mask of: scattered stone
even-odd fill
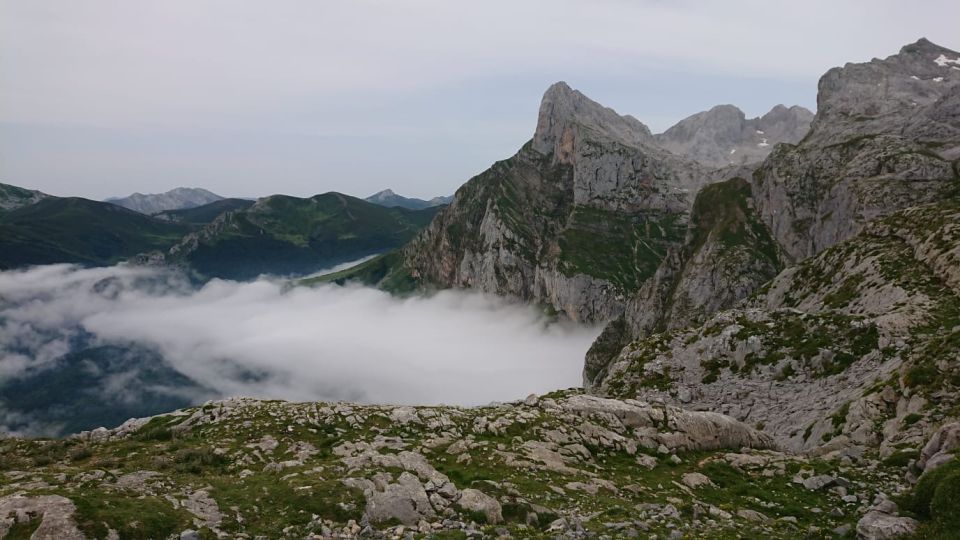
[[[501,506],[497,500],[476,489],[467,488],[461,491],[461,495],[457,502],[458,505],[468,511],[480,512],[486,516],[487,523],[492,524],[497,524],[503,521]]]

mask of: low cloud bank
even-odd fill
[[[363,402],[474,405],[579,385],[584,353],[600,329],[546,321],[536,310],[480,294],[448,291],[428,297],[397,299],[374,289],[346,287],[291,288],[281,281],[265,279],[247,283],[215,280],[196,290],[179,274],[165,270],[121,266],[83,270],[69,265],[56,265],[0,273],[0,381],[25,377],[55,367],[64,354],[79,347],[110,346],[148,347],[156,350],[172,368],[219,396],[243,395],[294,400],[355,400]]]

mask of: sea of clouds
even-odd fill
[[[162,269],[126,266],[84,268],[68,265],[54,265],[0,273],[0,382],[54,368],[58,359],[72,349],[81,334],[94,344],[134,344],[154,349],[175,369],[219,397],[241,395],[292,400],[350,400],[379,403],[475,405],[580,385],[584,353],[600,329],[547,320],[537,310],[491,296],[450,290],[427,296],[397,298],[376,289],[328,285],[312,288],[291,286],[287,280],[264,278],[251,282],[213,280],[201,286],[192,285],[181,273]]]

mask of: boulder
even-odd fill
[[[370,490],[365,492],[366,503],[365,516],[371,523],[378,523],[394,519],[405,525],[415,525],[422,519],[430,519],[436,516],[427,494],[420,482],[414,475],[408,472],[403,472],[396,483],[386,485],[383,491]]]
[[[461,496],[458,502],[459,506],[465,510],[475,512],[482,513],[486,518],[487,524],[497,524],[503,521],[501,505],[496,499],[476,489],[468,488],[461,491]]]
[[[911,518],[886,514],[876,510],[871,510],[860,519],[856,528],[858,538],[862,540],[885,540],[898,538],[915,533],[918,524],[917,521]]]
[[[704,474],[695,472],[683,474],[681,482],[689,488],[695,489],[706,486],[714,486],[713,482]]]

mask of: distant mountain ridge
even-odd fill
[[[185,237],[166,252],[146,254],[146,260],[171,264],[183,264],[204,276],[243,280],[256,278],[260,274],[289,275],[308,274],[321,269],[400,247],[430,222],[437,211],[437,207],[414,210],[384,207],[344,194],[330,192],[307,198],[278,195],[261,198],[251,205],[225,212]]]
[[[202,188],[193,188],[179,187],[166,192],[157,194],[147,194],[135,193],[127,197],[115,198],[110,198],[105,201],[138,212],[149,215],[153,215],[164,211],[185,209],[202,206],[225,198]]]
[[[449,204],[452,200],[454,196],[439,196],[426,200],[415,198],[410,198],[399,195],[390,189],[386,189],[363,199],[369,202],[387,207],[398,207],[416,210]]]
[[[309,274],[317,270],[397,248],[430,222],[439,207],[435,206],[417,210],[377,205],[357,198],[333,192],[306,198],[275,195],[253,201],[244,199],[219,199],[203,205],[163,211],[151,216],[115,204],[74,197],[56,197],[0,183],[0,270],[43,264],[72,263],[87,266],[101,266],[131,260],[146,264],[171,264],[184,267],[200,278],[252,279],[262,274],[285,275]]]

